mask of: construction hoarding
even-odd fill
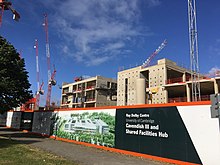
[[[6,126],[9,127],[17,129],[20,129],[21,122],[21,118],[22,112],[13,111],[9,111],[7,114],[7,117]]]
[[[35,111],[33,116],[33,120],[32,131],[33,132],[46,135],[51,135],[52,133],[54,122],[54,112],[52,111]]]
[[[50,135],[64,139],[68,139],[72,142],[84,142],[82,144],[92,144],[99,147],[115,149],[122,151],[144,155],[160,158],[169,162],[175,162],[169,160],[176,160],[180,164],[185,162],[199,164],[218,164],[220,161],[220,139],[219,122],[217,118],[211,118],[210,104],[198,104],[189,103],[187,104],[174,104],[154,105],[132,106],[103,109],[58,109],[54,111],[50,111],[34,112],[32,132]],[[12,112],[8,112],[7,117],[7,126],[12,127],[14,126],[18,128],[19,120],[19,112],[14,117]]]
[[[7,112],[6,112],[2,114],[0,112],[0,126],[6,126],[7,118]]]
[[[117,109],[78,110],[68,111],[57,111],[57,124],[54,130],[54,135],[60,137],[83,142],[129,151],[165,158],[170,159],[199,164],[212,164],[220,160],[218,153],[220,156],[220,137],[218,119],[211,118],[210,109],[210,105],[193,105],[191,106],[176,106],[144,107],[140,108],[136,107],[129,108],[129,107]]]
[[[115,129],[115,109],[107,109],[103,110],[89,110],[67,111],[61,111],[56,112],[55,123],[53,131],[53,135],[57,137],[66,138],[72,140],[83,142],[109,147],[114,147],[115,137],[114,131]]]
[[[116,116],[116,140],[115,144],[116,148],[126,150],[147,154],[162,157],[189,162],[201,164],[201,161],[198,155],[187,130],[181,117],[176,107],[161,107],[157,108],[148,108],[122,109],[117,111]]]
[[[220,135],[218,123],[218,119],[212,119],[210,112],[210,105],[203,105],[199,106],[177,106],[163,107],[129,108],[121,109],[116,111],[116,116],[115,147],[119,149],[131,151],[165,158],[179,160],[185,162],[200,164],[215,164],[220,161],[219,154],[220,156]]]

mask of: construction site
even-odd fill
[[[117,72],[117,79],[106,77],[100,75],[92,76],[82,76],[88,74],[89,70],[76,72],[77,77],[72,77],[64,71],[65,74],[60,85],[56,74],[60,70],[51,65],[51,58],[49,45],[49,35],[48,14],[43,15],[43,22],[46,58],[44,60],[46,66],[46,81],[41,80],[39,61],[39,50],[38,39],[35,39],[34,47],[34,51],[36,58],[36,68],[34,68],[34,76],[36,72],[36,91],[29,101],[19,107],[0,113],[0,127],[18,130],[37,136],[48,141],[52,138],[49,148],[53,145],[52,149],[58,153],[63,153],[68,154],[67,158],[71,156],[76,158],[76,154],[69,152],[67,153],[64,144],[73,143],[91,148],[97,148],[97,156],[92,155],[86,150],[81,158],[85,160],[85,156],[95,158],[99,164],[114,164],[109,159],[104,159],[100,149],[117,153],[139,157],[142,159],[149,159],[163,163],[195,165],[203,164],[212,165],[217,165],[220,161],[220,86],[220,71],[218,68],[208,74],[200,74],[199,58],[195,0],[188,0],[188,20],[189,50],[190,68],[183,67],[168,58],[164,55],[160,58],[155,58],[168,44],[168,40],[165,39],[148,57],[143,63],[127,69],[122,69]],[[2,22],[3,11],[7,10],[11,11],[14,20],[18,21],[21,15],[12,7],[12,3],[5,0],[0,0],[0,26]],[[55,86],[59,87],[60,97],[60,106],[53,101],[52,92]],[[4,140],[12,140],[23,141],[15,132],[13,137],[2,132],[0,138],[5,136]],[[54,146],[54,140],[62,141],[67,143],[60,143],[63,147]],[[39,144],[39,140],[35,141],[32,136],[27,145],[34,143]],[[81,70],[84,65],[75,65],[72,62],[69,66],[73,67],[78,66]],[[83,47],[88,57],[91,49]],[[74,82],[65,82],[66,75]],[[119,161],[115,160],[118,164],[127,164],[123,160]],[[115,46],[120,49],[122,44],[110,46],[111,48]],[[41,156],[38,161],[46,162]],[[22,60],[17,52],[17,59]],[[91,55],[90,60],[96,57]],[[72,149],[73,145],[66,147]],[[61,59],[59,59],[59,65],[61,65]],[[43,90],[46,85],[47,91]],[[102,67],[109,69],[106,65]],[[86,158],[90,164],[92,162]],[[20,153],[16,152],[18,157]],[[24,87],[24,83],[20,86]],[[100,64],[99,61],[95,64]],[[123,157],[124,160],[128,157]]]
[[[156,56],[167,46],[168,41],[164,40],[159,46],[147,59],[142,65],[124,70],[120,70],[117,74],[117,80],[110,78],[105,78],[101,76],[96,76],[88,78],[84,78],[81,76],[75,78],[73,82],[67,83],[62,81],[62,86],[60,86],[61,91],[61,100],[60,105],[56,105],[56,107],[74,108],[85,107],[114,106],[145,104],[155,104],[179,102],[189,102],[210,100],[210,95],[219,93],[220,83],[220,70],[216,70],[215,73],[203,75],[199,71],[197,30],[195,2],[193,1],[188,1],[189,40],[190,52],[190,69],[178,66],[175,61],[171,61],[165,57],[157,61],[156,65],[152,65],[152,61],[154,61]],[[47,14],[44,14],[44,20],[43,25],[45,33],[46,56],[47,60],[47,82],[40,82],[41,77],[40,72],[38,46],[38,41],[36,38],[34,46],[36,53],[36,74],[37,90],[35,94],[35,97],[24,105],[21,107],[29,107],[35,110],[41,109],[48,110],[52,108],[51,99],[52,87],[56,85],[56,79],[55,81],[56,72],[55,65],[52,71],[50,56],[48,19]],[[7,1],[2,0],[0,2],[2,13],[0,19],[2,23],[3,12],[9,10],[12,12],[14,20],[19,21],[20,15],[16,10],[12,8],[12,3]],[[45,107],[40,107],[40,97],[46,93],[46,100]],[[43,90],[44,84],[47,88],[47,92]]]
[[[190,70],[188,70],[179,66],[174,62],[167,59],[158,60],[156,65],[151,66],[144,68],[141,66],[118,72],[118,78],[117,101],[117,105],[125,105],[148,104],[159,104],[163,103],[186,102],[193,102],[192,87],[192,79]],[[219,93],[220,85],[220,75],[218,71],[213,75],[207,75],[210,77],[200,75],[198,82],[200,86],[200,96],[197,101],[205,101],[210,100],[210,95]]]
[[[94,104],[89,104],[95,107],[99,106],[112,105],[122,106],[126,105],[149,104],[159,104],[179,102],[186,102],[205,101],[210,100],[210,94],[219,94],[220,84],[220,71],[216,69],[215,73],[210,74],[206,75],[202,75],[199,70],[198,51],[197,29],[196,14],[195,1],[188,1],[188,11],[189,31],[190,61],[190,69],[188,69],[178,66],[175,62],[165,58],[158,60],[156,65],[152,65],[152,60],[153,62],[155,56],[162,51],[167,44],[167,40],[164,40],[161,44],[147,59],[143,64],[137,67],[132,68],[125,70],[119,71],[117,74],[117,91],[114,89],[118,96],[113,99],[118,101],[116,105],[114,101],[110,104],[107,103],[107,99],[103,99],[102,105],[95,102],[99,102],[98,96],[100,97],[97,90],[94,90],[93,97]],[[76,95],[72,96],[80,82],[77,82],[70,85],[73,87],[68,88],[69,84],[68,85],[64,84],[62,87],[62,96],[61,98],[62,102],[61,106],[74,107],[78,106],[73,105]],[[83,104],[83,99],[79,99],[77,104]],[[94,85],[94,89],[99,89],[99,85]],[[105,86],[110,86],[106,83],[110,82],[106,82]],[[83,96],[87,97],[87,94],[83,94]],[[72,95],[68,97],[67,93]],[[107,95],[108,98],[113,96]],[[83,83],[87,80],[83,80],[82,83]],[[102,94],[106,96],[106,93]]]
[[[174,62],[167,59],[162,59],[158,60],[156,65],[146,67],[140,66],[118,72],[118,76],[117,81],[115,80],[98,76],[92,78],[84,79],[85,80],[80,79],[73,83],[63,84],[62,87],[62,102],[61,107],[67,107],[71,108],[84,107],[112,106],[115,105],[122,106],[126,105],[149,104],[161,104],[165,103],[186,102],[193,102],[192,87],[192,81],[191,72],[185,68],[179,66]],[[197,101],[206,101],[210,100],[210,95],[219,93],[220,85],[220,72],[216,71],[213,75],[200,75],[198,82],[200,86],[200,96]]]
[[[189,37],[190,49],[190,69],[188,69],[178,66],[175,62],[170,60],[165,57],[157,61],[157,64],[152,65],[152,62],[157,55],[167,46],[167,40],[164,40],[161,44],[147,59],[142,65],[125,70],[120,70],[117,74],[117,80],[110,78],[105,78],[101,76],[96,76],[88,78],[83,78],[80,76],[74,79],[75,82],[71,82],[69,83],[63,82],[60,88],[62,90],[61,94],[60,105],[51,105],[51,99],[52,87],[56,85],[56,79],[55,81],[56,71],[55,66],[51,72],[51,68],[48,28],[48,19],[47,14],[44,14],[44,21],[43,25],[45,32],[46,55],[47,61],[47,83],[43,82],[40,83],[38,41],[36,38],[34,47],[36,51],[36,72],[37,90],[34,98],[21,107],[15,109],[31,109],[37,110],[41,109],[48,110],[55,107],[70,108],[78,108],[108,106],[116,106],[143,104],[157,104],[179,102],[189,102],[210,100],[210,95],[219,93],[220,83],[220,71],[218,70],[214,73],[207,75],[202,75],[199,70],[198,51],[197,30],[196,21],[195,2],[188,1],[189,36]],[[19,13],[11,7],[13,3],[2,0],[0,2],[2,13],[6,10],[10,10],[13,15],[13,19],[17,21],[20,19]],[[40,107],[40,97],[45,94],[46,93],[46,103],[44,107]],[[47,88],[47,92],[42,89],[45,84]],[[1,21],[2,19],[2,14],[1,15]]]
[[[91,79],[77,79],[77,82],[68,84],[63,84],[62,89],[62,102],[61,107],[77,108],[78,107],[94,107],[114,105],[121,106],[144,104],[160,104],[180,102],[209,101],[210,99],[210,95],[219,93],[220,85],[220,70],[217,70],[211,74],[201,75],[198,70],[192,70],[178,66],[175,62],[165,58],[157,61],[156,65],[152,65],[151,63],[154,58],[167,44],[167,40],[164,40],[161,44],[149,57],[142,65],[125,70],[119,71],[117,74],[117,88],[114,80],[114,87],[113,89],[110,81],[103,81],[103,86],[108,87],[101,90],[114,90],[114,98],[109,104],[109,98],[112,98],[112,93],[106,92],[100,92],[100,85],[98,85],[98,78],[91,78],[96,81],[91,82]],[[191,49],[194,51],[191,51],[191,59],[195,60],[195,58],[198,48],[193,48],[196,46],[192,41]],[[86,93],[81,90],[88,86],[91,91],[90,83],[92,84],[92,91]],[[198,68],[198,61],[192,61],[192,68]],[[92,97],[92,102],[86,102],[91,100]],[[79,90],[80,88],[80,92],[76,92]],[[90,100],[86,100],[87,97]],[[194,35],[193,39],[195,39]]]

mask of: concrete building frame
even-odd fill
[[[124,105],[149,104],[167,103],[176,102],[192,102],[192,87],[191,74],[190,70],[179,66],[174,62],[170,60],[166,59],[159,59],[156,65],[150,66],[146,68],[143,68],[140,66],[118,72],[118,76],[117,83],[118,84],[117,91],[117,106]],[[210,95],[213,94],[219,93],[220,85],[220,77],[211,78],[201,75],[199,80],[201,88],[201,101],[210,100]]]
[[[64,108],[81,108],[89,107],[110,106],[115,106],[116,104],[117,82],[115,79],[102,77],[100,76],[96,76],[91,78],[83,79],[82,80],[72,83],[63,83],[62,86],[61,107]]]

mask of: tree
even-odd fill
[[[0,37],[0,112],[2,113],[11,109],[19,106],[27,101],[31,98],[32,98],[32,91],[30,90],[29,89],[31,85],[28,80],[28,73],[25,68],[25,64],[24,59],[21,59],[15,48],[1,36]]]

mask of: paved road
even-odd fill
[[[111,152],[98,149],[75,144],[73,143],[69,143],[55,140],[47,138],[43,138],[43,137],[26,133],[20,131],[16,131],[9,129],[1,127],[0,128],[0,137],[5,137],[10,138],[13,140],[17,140],[22,143],[34,146],[39,148],[61,156],[78,163],[81,165],[136,165],[161,165],[168,164],[166,163],[154,161],[126,155]]]

